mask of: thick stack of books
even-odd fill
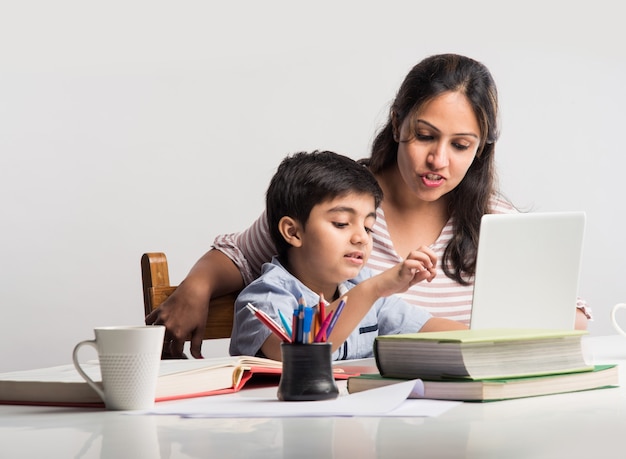
[[[467,330],[443,332],[430,332],[376,337],[374,345],[374,353],[379,373],[362,375],[348,379],[348,391],[352,393],[408,379],[420,379],[412,396],[416,398],[474,401],[486,401],[543,395],[618,386],[618,368],[614,365],[596,366],[591,363],[586,355],[583,338],[588,332],[573,330],[493,329],[489,330]]]

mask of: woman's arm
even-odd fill
[[[241,233],[225,234],[216,237],[212,247],[227,255],[235,264],[241,272],[245,285],[250,284],[254,280],[259,277],[263,263],[271,262],[272,256],[276,254],[276,250],[270,235],[266,215],[264,211],[260,217],[256,219],[250,227]]]
[[[172,295],[157,308],[146,317],[146,324],[164,324],[166,328],[163,356],[171,358],[182,358],[185,340],[191,336],[191,345],[190,350],[193,357],[201,358],[201,347],[211,298],[240,290],[259,275],[262,264],[269,261],[275,252],[267,226],[264,212],[249,228],[241,233],[216,236],[213,248],[199,259]]]
[[[586,330],[588,325],[588,317],[582,309],[578,308],[577,309],[577,310],[575,322],[575,329],[584,330]]]

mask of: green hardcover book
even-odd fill
[[[618,369],[617,365],[598,365],[589,371],[497,380],[493,379],[483,380],[417,380],[415,389],[409,398],[417,398],[483,402],[582,391],[603,388],[615,387],[619,386]],[[374,388],[406,381],[405,379],[391,378],[386,378],[377,373],[350,377],[347,382],[348,393],[354,393]]]
[[[419,378],[431,380],[447,378],[492,379],[543,375],[547,374],[588,371],[593,368],[585,352],[583,338],[588,332],[579,330],[505,329],[492,329],[488,330],[464,330],[441,332],[431,332],[378,336],[374,343],[374,355],[380,374],[386,377],[395,377],[408,379]]]

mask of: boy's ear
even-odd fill
[[[296,247],[300,247],[302,242],[301,241],[301,227],[299,223],[294,219],[288,216],[284,216],[279,220],[278,227],[279,231],[283,237],[291,246]]]

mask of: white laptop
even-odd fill
[[[531,328],[574,329],[579,278],[586,216],[584,212],[547,212],[543,213],[491,214],[482,217],[470,325],[470,329],[503,328]]]

